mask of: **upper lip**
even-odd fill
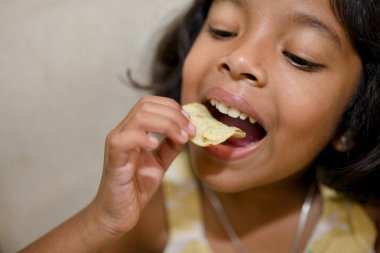
[[[258,123],[265,129],[266,129],[265,125],[261,117],[253,107],[242,97],[229,92],[221,88],[211,88],[205,92],[203,96],[204,100],[202,101],[203,103],[207,102],[212,99],[215,99],[220,102],[228,106],[236,109],[245,114],[249,117],[253,118]]]

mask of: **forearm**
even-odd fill
[[[90,205],[84,209],[36,241],[19,252],[20,253],[60,253],[73,252],[80,253],[99,252],[109,244],[115,240],[107,230],[94,216]]]

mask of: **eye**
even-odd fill
[[[213,38],[221,40],[237,37],[237,33],[232,32],[220,29],[215,28],[211,26],[208,27],[208,32]]]
[[[285,55],[292,65],[301,70],[306,71],[313,72],[311,71],[316,71],[324,67],[323,65],[311,62],[300,57],[289,52],[286,51],[282,53]]]

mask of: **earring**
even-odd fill
[[[352,133],[349,131],[347,131],[339,135],[333,139],[332,144],[336,151],[344,153],[349,151],[353,149],[355,145],[354,137]]]

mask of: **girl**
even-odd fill
[[[380,38],[379,34],[380,6],[378,1],[362,0],[309,0],[196,0],[183,18],[172,27],[161,42],[153,68],[153,88],[158,96],[144,96],[132,109],[123,121],[107,136],[103,177],[96,197],[86,208],[22,252],[281,252],[380,252],[379,239],[379,209],[380,191],[376,183],[379,179],[380,143],[379,134],[380,82]],[[227,124],[239,127],[248,134],[243,140],[231,138],[222,144],[203,148],[190,144],[188,149],[183,148],[196,130],[178,103],[198,102],[205,104],[215,118]],[[149,134],[163,134],[161,141]]]

